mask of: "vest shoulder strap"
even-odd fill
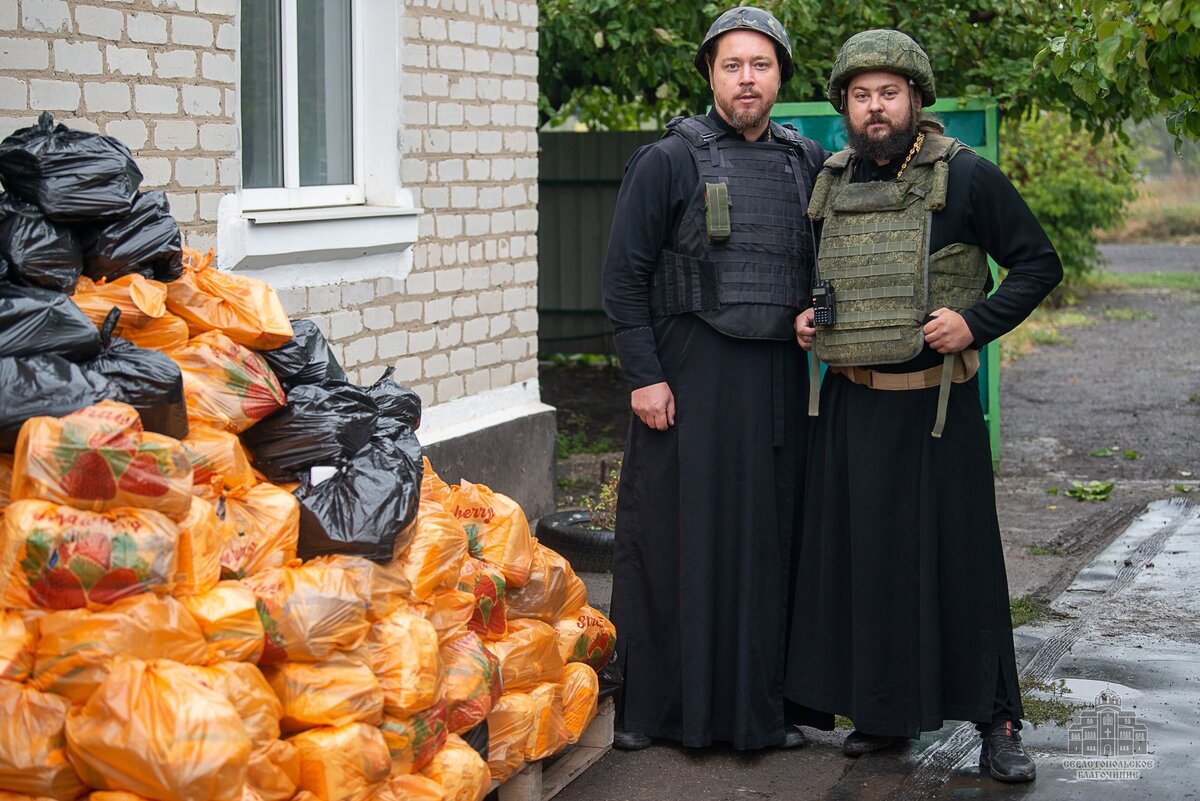
[[[721,136],[723,132],[718,130],[714,130],[709,123],[706,115],[698,115],[692,117],[676,116],[667,125],[664,137],[674,134],[682,137],[696,150],[707,146]]]

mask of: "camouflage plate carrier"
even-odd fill
[[[815,185],[808,214],[824,222],[817,264],[819,278],[832,284],[837,305],[835,325],[817,328],[812,352],[830,366],[862,366],[901,363],[918,356],[924,345],[923,327],[930,311],[945,307],[961,312],[984,299],[988,270],[986,253],[978,246],[955,242],[929,255],[929,239],[932,214],[945,208],[950,160],[968,147],[957,140],[928,132],[922,147],[898,181],[851,183],[853,151],[846,149],[829,158]],[[953,369],[953,357],[946,360],[946,375]],[[949,380],[942,379],[948,393]]]

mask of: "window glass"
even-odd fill
[[[279,0],[248,0],[242,3],[241,26],[241,96],[243,185],[247,188],[282,187],[284,174],[283,157],[282,27]]]
[[[297,0],[297,73],[299,170],[300,186],[353,184],[351,21],[351,0]]]

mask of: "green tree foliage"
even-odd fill
[[[592,128],[627,129],[650,119],[661,124],[675,114],[701,112],[712,100],[707,83],[694,69],[691,61],[711,22],[734,2],[714,3],[695,0],[645,0],[639,4],[619,0],[540,0],[539,47],[542,121],[559,121],[573,115]],[[1007,112],[1022,112],[1040,98],[1056,94],[1057,82],[1048,70],[1034,72],[1033,59],[1048,42],[1048,32],[1064,30],[1071,22],[1070,12],[1058,4],[1016,0],[965,4],[951,0],[764,0],[754,3],[776,14],[792,37],[797,74],[781,91],[780,101],[823,100],[830,67],[841,43],[856,32],[873,27],[898,28],[915,37],[929,51],[941,96],[995,97]]]
[[[1002,149],[1001,168],[1012,180],[1046,231],[1062,260],[1065,278],[1058,297],[1069,297],[1078,286],[1079,280],[1091,270],[1097,259],[1095,231],[1112,227],[1119,222],[1124,205],[1135,196],[1136,152],[1119,137],[1107,137],[1093,143],[1072,130],[1071,120],[1064,113],[1035,111],[1029,115],[1006,118],[1001,135]]]
[[[1139,120],[1163,113],[1178,146],[1183,138],[1200,140],[1200,0],[1075,0],[1072,9],[1074,20],[1038,54],[1037,64],[1048,63],[1059,82],[1058,104],[1097,131],[1117,132],[1128,118]]]

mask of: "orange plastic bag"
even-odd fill
[[[388,715],[404,718],[427,709],[435,703],[442,694],[442,665],[439,655],[439,643],[437,633],[432,624],[420,617],[399,610],[372,625],[366,643],[371,668],[381,684],[385,708]]]
[[[503,574],[497,567],[481,560],[470,557],[464,560],[460,573],[458,590],[471,593],[475,599],[471,618],[468,625],[471,630],[488,640],[503,636],[506,630],[505,582]]]
[[[490,789],[491,779],[487,764],[479,754],[456,734],[451,734],[443,747],[420,773],[425,776],[438,782],[443,788],[445,801],[482,801]]]
[[[398,611],[412,612],[413,606],[409,599],[410,585],[396,564],[381,565],[362,557],[343,555],[327,555],[308,560],[308,564],[321,564],[344,570],[354,581],[359,595],[368,599],[367,618],[372,623],[385,618]]]
[[[585,606],[553,623],[557,634],[559,652],[563,662],[583,662],[598,672],[608,663],[616,644],[616,630],[614,625],[599,611],[589,606]]]
[[[293,494],[278,486],[264,482],[253,486],[231,490],[218,501],[218,512],[229,527],[228,535],[221,552],[220,560],[223,578],[240,578],[269,569],[283,566],[295,559],[299,534],[299,503]]]
[[[576,743],[597,714],[598,706],[599,681],[596,672],[589,666],[583,663],[572,663],[565,666],[561,683],[563,716],[569,736],[568,741],[572,744]]]
[[[427,710],[405,718],[398,718],[386,715],[380,727],[387,743],[392,761],[392,773],[409,773],[420,770],[428,764],[444,744],[448,735],[447,724],[447,708],[444,700],[440,700]]]
[[[44,501],[26,500],[13,502],[6,510],[0,525],[0,605],[10,608],[40,607],[48,609],[97,608],[151,590],[165,593],[174,581],[179,533],[175,522],[153,510],[123,509],[110,512],[88,512]]]
[[[421,500],[416,521],[414,538],[406,550],[401,553],[398,560],[400,570],[409,582],[414,599],[425,600],[440,590],[454,589],[458,583],[462,562],[467,556],[468,547],[467,536],[461,524],[435,501]]]
[[[192,495],[192,466],[178,440],[144,431],[137,410],[127,404],[106,400],[60,418],[34,417],[23,424],[16,443],[12,500],[39,499],[91,511],[102,511],[127,507],[156,510],[178,521],[189,512]]]
[[[525,750],[525,756],[528,761],[534,761],[550,757],[565,747],[569,740],[569,732],[563,716],[562,686],[554,681],[539,684],[528,690],[535,712]]]
[[[454,590],[435,592],[426,603],[413,605],[413,612],[429,620],[437,631],[439,643],[443,644],[470,631],[470,622],[476,610],[475,596],[467,592]]]
[[[248,765],[247,786],[263,801],[287,801],[295,796],[300,777],[300,755],[298,750],[289,742],[276,739],[264,747],[256,747],[252,753]]]
[[[118,602],[104,611],[70,610],[46,614],[38,623],[39,638],[37,642],[31,686],[67,697],[75,704],[83,704],[110,673],[118,656],[130,656],[145,660],[167,658],[191,664],[204,664],[211,660],[211,651],[194,620],[180,603],[169,596],[141,595]]]
[[[218,518],[213,504],[201,498],[195,498],[188,516],[178,524],[179,535],[177,551],[178,556],[174,583],[173,594],[178,597],[202,594],[216,586],[221,576],[220,556],[228,535],[226,524]]]
[[[98,328],[102,327],[109,312],[115,307],[122,311],[118,325],[138,327],[166,313],[167,288],[164,283],[149,279],[139,274],[129,274],[112,281],[96,282],[86,276],[79,277],[71,299]]]
[[[206,331],[218,330],[243,346],[257,350],[272,350],[285,344],[293,338],[292,325],[274,289],[261,280],[216,270],[212,251],[205,255],[184,247],[184,269],[182,277],[168,284],[167,309],[186,320],[193,336]]]
[[[266,570],[242,580],[255,594],[265,633],[263,654],[259,664],[293,661],[315,662],[325,659],[336,650],[352,650],[362,642],[369,628],[365,613],[366,601],[358,592],[353,578],[347,570],[314,562],[297,567]]]
[[[265,641],[263,624],[258,610],[256,597],[249,587],[239,581],[221,581],[209,591],[199,595],[183,597],[179,599],[198,625],[204,637],[211,646],[215,658],[224,661],[241,661],[255,663],[262,657]]]
[[[342,726],[357,722],[378,725],[383,719],[384,693],[379,681],[366,661],[345,653],[335,653],[325,660],[310,663],[292,662],[263,667],[263,672],[282,705],[284,711],[279,723],[285,735],[321,726]]]
[[[36,623],[30,621],[28,625],[23,615],[14,610],[0,610],[0,680],[16,682],[23,682],[29,678],[34,664],[35,630]]]
[[[423,475],[420,496],[421,500],[431,500],[443,505],[449,497],[451,489],[433,469],[428,457],[423,457]]]
[[[494,492],[485,485],[476,485],[464,480],[461,484],[451,488],[450,496],[445,502],[445,508],[462,523],[467,533],[471,555],[500,567],[510,588],[521,588],[528,580],[533,559],[534,543],[525,514],[517,503],[506,496]]]
[[[167,350],[185,344],[189,336],[187,325],[182,319],[166,311],[167,285],[132,273],[111,282],[96,283],[85,276],[81,276],[71,299],[98,328],[102,328],[109,311],[114,307],[121,309],[121,315],[114,330],[115,335],[128,340],[139,347],[155,350]]]
[[[394,771],[378,792],[373,801],[445,801],[446,796],[441,784],[427,777],[417,774],[409,774]]]
[[[495,700],[501,694],[501,675],[498,660],[475,633],[469,632],[440,647],[440,654],[445,670],[446,701],[448,714],[447,725],[452,733],[465,732],[485,719]]]
[[[8,506],[11,501],[11,489],[14,476],[13,471],[14,463],[13,456],[9,454],[0,454],[0,513]]]
[[[244,662],[220,662],[209,666],[195,667],[192,672],[195,678],[228,700],[236,710],[254,749],[264,748],[279,740],[281,730],[279,723],[282,713],[282,706],[267,680],[255,665]]]
[[[211,493],[215,491],[248,488],[257,483],[249,456],[236,434],[208,425],[191,426],[186,437],[180,441],[193,467],[194,473],[194,491]]]
[[[362,723],[355,723],[340,727],[320,727],[303,732],[288,740],[299,750],[301,762],[299,789],[310,792],[322,801],[344,801],[369,798],[369,793],[391,773],[391,762],[387,746],[382,733],[378,728]]]
[[[578,577],[567,560],[555,551],[536,543],[529,579],[524,586],[507,594],[507,616],[511,618],[535,618],[547,622],[551,622],[568,614],[587,603],[586,585]]]
[[[283,406],[286,402],[284,392],[277,378],[260,355],[236,343],[220,332],[212,331],[193,338],[185,345],[170,351],[168,355],[178,364],[182,372],[189,424],[205,424],[239,433]]]
[[[115,664],[111,673],[84,705],[67,715],[66,732],[69,758],[86,784],[101,790],[121,789],[163,801],[235,801],[241,797],[252,746],[236,710],[224,696],[207,686],[190,667],[165,659],[147,662],[137,659],[124,659]]]
[[[69,761],[65,747],[64,724],[70,704],[66,699],[12,682],[0,682],[0,788],[33,796],[47,796],[59,799],[73,799],[87,790]]]
[[[498,782],[503,782],[524,763],[526,745],[534,720],[536,709],[530,695],[523,692],[505,692],[495,703],[487,718],[488,726],[488,764],[491,778]]]
[[[523,689],[544,682],[558,682],[562,676],[563,662],[559,653],[557,635],[554,628],[540,621],[528,619],[509,620],[509,631],[503,638],[489,643],[489,647],[497,657],[501,666],[502,686],[507,690]]]

